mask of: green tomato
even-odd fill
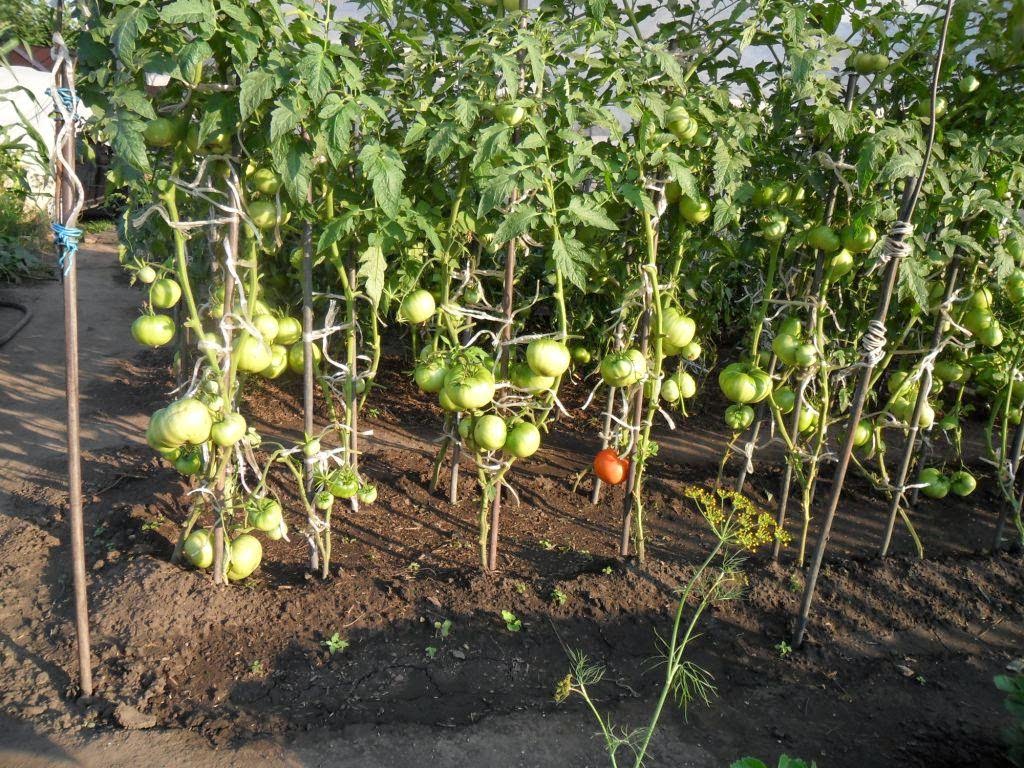
[[[273,343],[277,338],[279,325],[277,320],[272,314],[264,313],[255,316],[252,322],[254,327],[268,344]]]
[[[600,367],[600,371],[603,381],[611,387],[627,387],[637,382],[643,377],[646,364],[638,370],[633,356],[626,352],[616,352],[605,356],[602,360]]]
[[[358,478],[354,472],[348,467],[333,471],[330,475],[327,482],[327,488],[334,497],[342,499],[349,499],[357,495],[359,484]]]
[[[798,345],[794,351],[794,360],[797,366],[803,368],[807,368],[815,365],[818,361],[818,353],[813,344],[806,343]]]
[[[261,532],[267,533],[277,530],[283,522],[283,514],[281,505],[276,499],[268,497],[256,499],[249,513],[249,524]]]
[[[441,358],[435,358],[429,361],[421,363],[415,367],[413,374],[415,382],[422,392],[430,394],[436,394],[442,390],[447,369]]]
[[[181,139],[184,132],[184,124],[178,119],[158,117],[148,121],[143,132],[143,138],[147,145],[158,148],[165,148],[177,143]]]
[[[302,324],[298,319],[288,316],[278,318],[278,331],[275,340],[278,343],[287,346],[293,344],[302,339]]]
[[[526,115],[526,111],[523,107],[513,103],[505,103],[495,106],[494,111],[495,117],[503,123],[509,126],[515,126],[522,122]]]
[[[679,201],[679,208],[681,216],[687,221],[693,224],[700,224],[707,220],[711,214],[711,205],[709,201],[704,199],[695,199],[687,195],[683,195]]]
[[[950,478],[950,490],[956,495],[962,497],[970,495],[977,488],[977,482],[973,475],[965,469],[954,473]]]
[[[242,331],[233,344],[233,356],[237,370],[252,373],[257,373],[267,368],[273,363],[271,348],[262,338],[253,336],[246,331]]]
[[[369,505],[375,503],[378,497],[378,489],[376,485],[370,484],[365,484],[360,486],[357,497],[360,504]]]
[[[307,458],[312,458],[318,455],[321,450],[321,444],[319,439],[313,438],[309,438],[303,445],[302,453]]]
[[[791,412],[795,408],[796,395],[795,391],[789,386],[778,388],[772,392],[771,398],[781,413],[785,415]]]
[[[806,237],[808,245],[812,248],[823,251],[827,253],[831,253],[840,249],[841,245],[840,237],[831,227],[824,225],[819,225],[808,230]]]
[[[801,410],[797,421],[798,427],[798,431],[802,433],[807,432],[815,428],[818,424],[819,414],[817,410],[809,404],[805,403]]]
[[[917,483],[924,486],[920,489],[922,494],[931,498],[938,499],[944,498],[950,492],[950,480],[942,475],[938,469],[929,467],[921,470],[917,478]]]
[[[202,459],[199,453],[195,451],[192,451],[187,453],[183,453],[174,460],[174,466],[177,471],[183,475],[188,476],[196,474],[202,468]]]
[[[450,413],[454,413],[460,410],[459,406],[455,404],[449,396],[446,389],[442,388],[438,393],[438,401],[441,408],[445,411]]]
[[[163,278],[153,282],[150,286],[149,293],[149,299],[152,306],[158,309],[169,309],[175,306],[181,298],[181,289],[179,285],[176,281],[169,278]]]
[[[780,241],[785,235],[788,228],[788,221],[784,216],[772,215],[763,218],[761,222],[761,228],[760,232],[761,236],[770,241]]]
[[[735,404],[727,407],[724,418],[725,422],[734,432],[740,432],[748,427],[752,424],[755,415],[753,410],[750,406],[742,404]]]
[[[206,405],[194,398],[184,398],[175,401],[152,415],[147,431],[147,443],[156,450],[177,448],[187,444],[198,445],[209,439],[213,423],[210,412]]]
[[[467,411],[479,410],[489,404],[493,399],[495,391],[495,382],[493,374],[484,366],[471,364],[454,366],[446,375],[442,392],[458,410]]]
[[[554,385],[556,379],[552,376],[544,376],[536,373],[527,363],[514,363],[510,369],[510,380],[513,385],[532,394],[537,394],[550,390]]]
[[[580,346],[575,346],[570,349],[572,361],[575,365],[586,365],[590,363],[592,359],[591,352],[586,347]]]
[[[998,322],[994,322],[993,324],[981,330],[977,335],[978,341],[984,346],[991,348],[997,347],[1002,343],[1004,336],[1001,327]]]
[[[136,273],[136,277],[142,284],[151,284],[156,280],[157,276],[156,270],[151,265],[143,265]]]
[[[802,330],[802,325],[800,319],[794,316],[788,316],[781,322],[778,330],[778,334],[784,334],[796,337],[800,337]]]
[[[278,210],[275,202],[263,200],[250,201],[248,208],[248,213],[253,222],[260,231],[271,231],[284,222],[283,216],[279,216]]]
[[[660,398],[669,403],[676,403],[680,398],[680,391],[679,386],[676,380],[671,377],[662,382],[660,390]]]
[[[875,244],[877,240],[877,233],[874,227],[860,219],[855,219],[852,223],[843,228],[841,232],[841,241],[842,247],[851,253],[860,253],[870,250]]]
[[[221,447],[229,447],[234,445],[245,436],[247,429],[247,424],[245,419],[241,414],[233,413],[225,416],[221,421],[214,423],[211,429],[211,438],[215,444]]]
[[[271,347],[271,363],[259,373],[267,379],[276,379],[281,376],[288,367],[288,351],[286,347],[280,344],[273,344]]]
[[[882,54],[874,54],[867,52],[857,52],[850,55],[847,60],[847,67],[862,75],[875,74],[883,71],[888,68],[889,62],[888,58]]]
[[[747,373],[746,366],[739,363],[735,363],[728,366],[720,372],[718,381],[721,389],[726,398],[736,403],[743,404],[753,402],[759,393],[759,387],[754,378]]]
[[[486,414],[475,420],[473,431],[473,437],[476,444],[486,451],[500,450],[506,441],[508,432],[505,422],[495,414]]]
[[[259,565],[262,558],[262,546],[257,538],[249,534],[242,534],[232,541],[230,547],[230,562],[227,573],[228,578],[233,581],[245,579],[252,574]]]
[[[248,179],[255,190],[266,195],[274,195],[280,187],[281,183],[280,179],[274,171],[268,168],[257,168],[249,175]]]
[[[933,371],[934,378],[942,382],[951,383],[960,381],[965,376],[965,370],[962,365],[954,361],[948,360],[939,360],[934,364]]]
[[[503,446],[504,452],[517,458],[527,458],[535,453],[539,449],[541,438],[538,428],[532,423],[523,421],[515,425],[509,430]]]
[[[979,78],[972,73],[969,73],[960,79],[957,85],[960,92],[965,95],[975,92],[981,85]]]
[[[930,118],[931,107],[930,98],[924,98],[915,102],[911,109],[913,115],[922,119],[927,122]],[[942,96],[937,96],[935,106],[935,113],[937,118],[944,115],[948,106],[946,98]]]
[[[165,345],[174,339],[176,328],[172,317],[165,315],[147,315],[139,316],[132,324],[131,332],[134,339],[142,345],[155,348]]]
[[[662,323],[662,330],[666,340],[670,342],[672,346],[679,350],[687,346],[694,338],[696,329],[694,320],[682,314],[673,308],[668,308],[663,312]]]
[[[698,359],[702,352],[701,345],[694,340],[680,348],[679,354],[687,361],[694,361]]]
[[[205,569],[213,565],[214,555],[213,539],[211,532],[205,529],[201,529],[192,532],[184,539],[182,551],[188,561],[196,568]]]
[[[422,289],[418,289],[407,295],[400,305],[399,318],[405,322],[413,324],[421,324],[432,318],[436,311],[436,302],[429,291]]]
[[[868,444],[874,433],[874,424],[868,419],[861,419],[855,428],[853,441],[854,447],[860,448]]]
[[[571,360],[570,352],[564,343],[553,339],[537,339],[528,344],[526,352],[526,359],[530,369],[540,376],[557,377],[562,375],[569,367]]]
[[[781,362],[788,366],[792,366],[796,365],[796,354],[798,349],[802,346],[799,339],[787,333],[780,333],[772,339],[771,346],[776,355]]]
[[[674,380],[678,387],[680,398],[684,400],[694,397],[697,391],[697,385],[695,380],[692,375],[685,371],[678,371],[675,375]]]
[[[828,265],[827,278],[830,282],[835,282],[851,272],[854,266],[854,257],[847,249],[843,249],[831,257]]]
[[[302,341],[293,343],[288,349],[287,357],[289,370],[298,375],[303,375],[305,368],[305,345]],[[311,344],[311,348],[314,370],[318,368],[322,358],[322,354],[319,347],[315,344]]]

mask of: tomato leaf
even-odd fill
[[[569,201],[568,212],[576,222],[608,230],[617,230],[618,226],[607,215],[592,199],[575,196]]]
[[[522,206],[507,216],[495,233],[495,243],[504,244],[528,231],[533,220],[538,216],[538,212],[528,206]]]
[[[571,237],[561,237],[555,239],[552,249],[552,257],[557,268],[570,283],[582,290],[586,288],[586,274],[584,266],[591,262],[585,248],[581,242]]]
[[[434,133],[427,145],[425,158],[428,163],[433,159],[443,163],[449,156],[455,147],[456,131],[455,127],[450,123],[443,123],[436,128]]]
[[[239,98],[240,115],[243,120],[248,119],[262,103],[271,98],[276,90],[276,78],[270,73],[265,70],[253,70],[244,77],[241,82]]]
[[[294,131],[309,113],[310,105],[301,95],[296,94],[283,97],[271,114],[270,135],[271,142],[275,142],[281,137]]]
[[[386,263],[383,250],[379,245],[371,245],[359,254],[359,265],[358,276],[365,278],[365,292],[376,308],[379,304],[384,288],[386,272]]]
[[[140,171],[145,172],[149,171],[150,166],[143,135],[144,125],[136,115],[126,111],[119,111],[111,124],[112,129],[111,144],[114,154],[118,161]]]
[[[305,83],[307,93],[315,106],[320,104],[330,90],[332,81],[337,72],[321,47],[316,45],[306,46],[307,55],[300,59],[296,66],[296,70]]]
[[[398,153],[394,148],[378,144],[368,144],[363,148],[358,157],[364,173],[371,182],[377,205],[390,217],[396,217],[406,168]]]
[[[185,24],[204,21],[216,16],[216,12],[210,3],[205,0],[175,0],[161,8],[160,15],[163,20],[170,24]]]
[[[631,206],[637,210],[644,210],[650,215],[656,215],[657,211],[653,203],[645,192],[636,185],[628,184],[618,186],[618,190],[621,195]]]

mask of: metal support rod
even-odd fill
[[[89,697],[93,694],[85,556],[80,439],[78,311],[77,306],[77,261],[58,246],[58,256],[67,259],[66,273],[63,279],[67,421],[68,500],[75,620],[78,653],[79,685],[82,696]],[[55,220],[68,228],[76,225],[75,194],[71,180],[60,163],[56,163]],[[76,160],[74,123],[64,124],[63,120],[57,119],[55,153],[61,153],[67,168],[74,169]],[[74,84],[70,60],[66,60],[56,74],[56,86],[73,90]],[[57,31],[61,30],[63,10],[61,2],[58,6]]]
[[[1016,427],[1014,435],[1013,445],[1010,458],[1011,478],[1015,490],[1017,473],[1020,466],[1022,451],[1024,447],[1024,418],[1022,418]],[[1004,505],[1000,513],[995,529],[992,547],[993,553],[1001,548],[1006,523],[1013,507],[1020,508],[1023,498],[1015,493],[1016,499],[1014,504]]]
[[[508,243],[506,251],[502,311],[504,322],[500,337],[506,343],[511,337],[511,325],[514,297],[514,278],[517,255],[517,242],[514,238]],[[498,483],[494,488],[489,535],[488,570],[493,571],[497,568],[498,546],[502,498],[502,486]],[[510,349],[503,345],[500,358],[500,368],[503,379],[508,377],[510,361]],[[511,198],[515,202],[516,195]]]
[[[835,472],[830,500],[816,546],[812,566],[806,582],[795,634],[793,646],[799,648],[802,644],[821,566],[846,476],[858,424],[862,414],[875,365],[874,357],[866,355],[851,408],[845,440]],[[939,80],[954,0],[947,0],[944,11],[941,34],[931,77],[930,110],[925,152],[918,175],[907,180],[897,221],[910,223],[921,191],[933,151],[937,120],[936,107]],[[901,261],[897,248],[887,264],[876,313],[874,319],[883,329]],[[898,248],[905,235],[901,229],[891,236]]]
[[[802,645],[817,582],[834,519],[842,493],[856,435],[856,427],[860,420],[871,384],[872,375],[876,364],[871,356],[865,356],[848,418],[846,431],[833,479],[831,495],[816,545],[813,560],[806,582],[793,644],[795,648]],[[898,274],[900,258],[892,257],[886,267],[875,314],[873,320],[884,325]],[[913,179],[907,179],[899,220],[907,222],[913,209]],[[898,232],[891,237],[898,242],[902,242],[903,234]]]
[[[224,565],[225,543],[224,516],[226,508],[224,495],[231,454],[230,448],[218,448],[220,463],[215,481],[214,496],[216,503],[221,505],[215,517],[213,532],[214,559],[213,566],[213,582],[218,585],[224,583]],[[230,316],[233,310],[235,283],[233,273],[225,267],[224,272],[224,290],[223,313],[225,317]],[[228,246],[231,252],[230,257],[237,259],[239,252],[239,218],[237,214],[233,214],[229,223]],[[232,375],[234,363],[224,370],[222,395],[228,402],[232,398],[234,386]],[[231,204],[237,210],[241,208],[241,201],[232,193]]]
[[[633,444],[634,445],[626,482],[622,513],[623,522],[620,543],[620,556],[624,558],[629,556],[631,534],[633,515],[633,493],[636,484],[637,464],[636,456],[637,440],[641,421],[643,417],[644,386],[641,382],[636,391],[633,406],[633,411],[630,415]],[[648,348],[648,340],[653,310],[649,305],[642,315],[639,329],[640,339],[640,350],[646,360]]]
[[[303,410],[304,418],[303,425],[304,435],[307,440],[312,438],[314,433],[314,393],[313,369],[314,365],[312,340],[313,324],[312,288],[312,224],[308,220],[304,225],[303,236],[302,279],[303,379]],[[313,485],[313,472],[315,457],[307,456],[304,460],[305,471],[304,476],[307,493],[311,492]],[[316,545],[310,544],[310,568],[315,573],[319,571],[319,556]]]
[[[896,519],[904,493],[904,485],[912,463],[920,427],[919,423],[932,386],[932,374],[930,368],[926,368],[922,373],[918,391],[897,475],[895,480],[893,497],[889,507],[887,521],[879,551],[879,558],[886,558],[889,549]],[[958,276],[958,261],[954,256],[947,268],[945,278],[945,290],[941,306],[945,306],[954,295]],[[937,350],[942,341],[945,321],[941,309],[936,317],[929,351]]]

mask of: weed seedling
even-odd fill
[[[328,650],[329,655],[333,656],[337,653],[345,651],[349,646],[349,641],[341,637],[338,632],[335,632],[329,639],[322,641],[322,645]]]
[[[515,614],[507,610],[501,610],[501,616],[505,624],[508,631],[513,632],[519,632],[522,628],[522,622]]]
[[[558,606],[562,606],[568,601],[568,596],[562,590],[555,588],[551,594],[551,602]]]
[[[774,646],[779,654],[780,658],[785,658],[789,656],[792,652],[792,648],[789,643],[784,640]]]

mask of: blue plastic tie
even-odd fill
[[[65,277],[69,274],[74,262],[74,258],[78,250],[78,242],[83,234],[83,230],[73,227],[68,227],[59,223],[53,223],[51,227],[54,233],[54,242],[62,251],[58,262]]]
[[[61,87],[56,89],[57,96],[63,104],[67,112],[77,122],[82,122],[83,118],[77,113],[77,107],[81,100],[74,91],[68,88]],[[53,97],[53,89],[47,88],[45,92],[48,96]]]

